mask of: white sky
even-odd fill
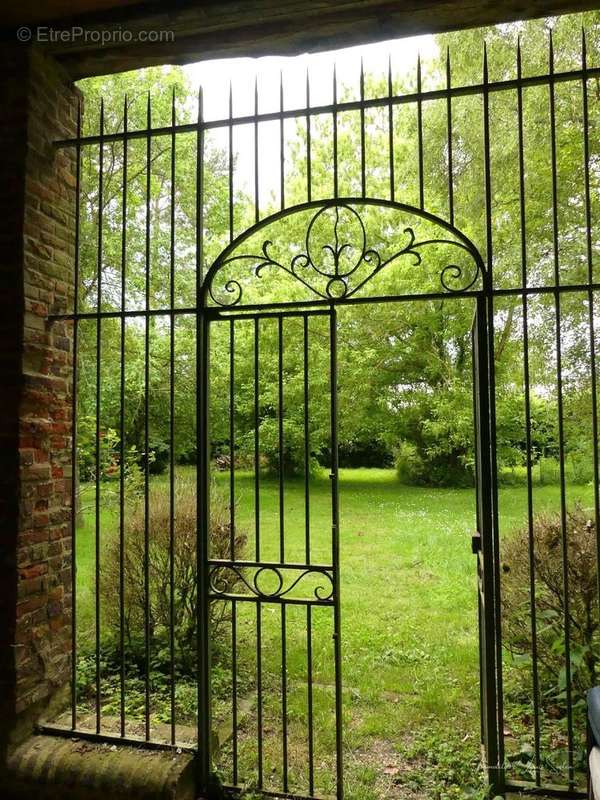
[[[343,88],[350,89],[354,97],[359,97],[360,62],[362,57],[366,74],[387,76],[388,59],[391,55],[392,75],[415,74],[417,55],[427,60],[438,52],[434,36],[427,35],[358,46],[315,54],[305,54],[293,57],[242,58],[211,60],[185,66],[185,70],[194,84],[203,86],[205,120],[224,119],[228,114],[228,98],[230,80],[233,88],[233,117],[254,113],[254,81],[258,79],[259,101],[259,113],[279,110],[279,92],[280,72],[283,76],[285,109],[304,108],[307,69],[310,76],[311,106],[332,103],[332,78],[333,64],[337,64],[338,92]],[[275,192],[279,179],[279,125],[266,123],[259,127],[260,195],[261,205]],[[237,154],[236,186],[248,192],[253,193],[253,162],[254,140],[252,128],[239,127],[235,134],[233,147]],[[227,139],[224,135],[214,140],[221,147],[227,147]]]

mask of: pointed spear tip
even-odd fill
[[[203,118],[203,89],[202,85],[199,85],[198,90],[198,122],[201,122]]]

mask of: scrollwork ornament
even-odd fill
[[[243,567],[233,564],[221,564],[212,568],[209,573],[209,587],[213,596],[222,598],[235,597],[231,590],[231,582],[227,581],[224,573],[228,570],[233,572],[238,582],[243,584],[251,594],[264,601],[277,600],[287,596],[309,575],[318,576],[325,579],[326,584],[319,584],[312,589],[314,599],[307,602],[332,602],[334,587],[333,578],[330,572],[326,569],[308,566],[303,568],[267,565],[257,565],[253,568]],[[267,576],[275,579],[274,587],[268,588],[263,584]],[[285,576],[291,572],[300,572],[293,580],[287,582]]]
[[[302,284],[314,295],[325,300],[342,301],[355,295],[382,270],[403,257],[412,256],[412,267],[420,267],[423,263],[425,249],[437,246],[459,248],[469,258],[470,268],[453,261],[439,267],[439,280],[443,290],[452,294],[465,292],[472,288],[480,276],[483,262],[472,244],[453,226],[418,209],[398,204],[355,199],[321,203],[311,218],[305,232],[303,249],[287,262],[272,255],[273,241],[265,238],[259,252],[235,254],[235,245],[230,246],[211,268],[207,281],[209,298],[218,306],[226,308],[242,304],[244,292],[252,277],[260,279],[268,267],[285,273]],[[362,205],[384,205],[418,216],[455,234],[457,238],[436,238],[419,240],[413,227],[404,227],[405,244],[385,259],[379,249],[369,245],[365,223],[356,207]],[[220,287],[215,285],[222,270],[246,264],[249,269],[246,276],[227,277]],[[314,203],[298,207],[299,211],[316,208]],[[294,209],[289,209],[284,214],[294,213]]]

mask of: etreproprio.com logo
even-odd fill
[[[175,42],[175,32],[171,30],[150,29],[146,30],[132,30],[120,27],[108,29],[94,28],[87,28],[80,26],[73,26],[66,28],[55,28],[48,26],[40,26],[34,27],[22,26],[17,29],[16,36],[17,40],[24,43],[34,42],[41,43],[80,43],[97,44],[104,46],[111,44],[125,44],[137,42],[142,43]]]

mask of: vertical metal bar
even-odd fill
[[[282,316],[278,316],[277,320],[278,324],[278,427],[279,491],[279,530],[280,560],[283,564],[285,560],[285,529],[284,506],[284,435],[283,416],[284,412],[283,385],[283,320]]]
[[[96,322],[96,384],[95,475],[95,643],[96,695],[95,699],[96,733],[100,733],[101,721],[101,682],[100,659],[101,638],[100,633],[101,620],[100,605],[100,583],[101,577],[100,562],[101,554],[100,483],[101,455],[101,428],[100,424],[101,412],[101,341],[102,279],[103,214],[104,122],[104,102],[102,98],[100,109],[99,175],[98,186],[97,291],[97,308],[98,314]]]
[[[260,319],[255,316],[254,323],[254,499],[255,521],[255,558],[259,563],[261,550],[260,545],[260,448],[259,431],[260,419],[259,415],[260,409],[259,355],[260,351]],[[262,604],[257,599],[256,610],[256,669],[257,691],[257,753],[258,789],[262,788],[263,782],[263,713],[262,690]]]
[[[198,113],[196,139],[196,306],[199,307],[200,292],[204,276],[203,249],[204,222],[203,191],[203,185],[204,177],[203,170],[204,148],[203,103],[203,92],[200,86],[198,94]]]
[[[228,105],[229,122],[228,127],[228,170],[229,214],[229,238],[231,242],[234,237],[234,219],[233,178],[234,174],[233,151],[233,105],[232,84],[230,80],[229,88]]]
[[[332,511],[332,557],[334,592],[334,622],[333,627],[335,675],[335,713],[336,735],[336,777],[337,781],[336,794],[337,800],[343,800],[343,759],[342,736],[342,681],[340,581],[339,526],[338,452],[338,413],[337,390],[337,322],[335,306],[330,307],[330,413],[331,435],[331,489]]]
[[[448,196],[449,218],[450,224],[454,226],[454,202],[453,179],[453,144],[452,121],[451,79],[451,68],[450,49],[448,45],[446,53],[446,77],[447,99],[446,105],[447,119],[447,146],[448,168]]]
[[[279,461],[279,519],[280,559],[283,564],[285,558],[284,473],[284,432],[283,421],[284,409],[283,386],[283,317],[278,315],[278,439],[279,449],[278,453]],[[284,602],[281,606],[281,679],[282,701],[282,733],[283,787],[284,792],[288,792],[288,731],[287,708],[287,650],[286,637],[287,633],[286,618],[286,607]]]
[[[146,168],[145,229],[145,309],[144,362],[144,516],[144,557],[143,561],[144,581],[144,617],[145,639],[145,734],[146,740],[150,740],[150,600],[149,593],[150,589],[149,560],[150,509],[149,494],[149,379],[150,317],[148,313],[150,306],[150,238],[151,234],[150,219],[151,185],[151,103],[150,94],[148,92],[147,107]]]
[[[471,334],[472,356],[472,403],[474,427],[474,451],[475,455],[474,464],[475,490],[476,530],[483,537],[483,525],[481,479],[481,425],[480,402],[481,389],[480,376],[480,358],[479,343],[481,322],[480,317],[480,308],[481,302],[478,298]],[[487,729],[485,709],[487,693],[486,680],[484,614],[483,613],[480,583],[481,577],[480,561],[478,557],[477,568],[477,599],[479,640],[478,644],[480,689],[480,734],[482,746],[487,749]]]
[[[549,74],[550,78],[549,89],[551,150],[552,207],[553,255],[555,290],[554,294],[555,306],[557,378],[557,396],[560,491],[561,541],[564,602],[565,686],[567,713],[568,764],[569,786],[574,787],[574,773],[573,750],[574,745],[573,724],[570,646],[570,610],[568,560],[568,533],[567,528],[564,429],[561,337],[561,298],[558,289],[560,282],[559,234],[558,229],[558,193],[556,135],[556,120],[554,74],[554,56],[552,32],[549,34]]]
[[[336,65],[334,62],[333,73],[333,109],[332,113],[333,131],[333,168],[334,172],[333,177],[333,190],[334,198],[338,198],[338,117],[337,104],[338,100],[337,77],[337,72]]]
[[[417,63],[417,93],[418,97],[417,104],[417,137],[418,159],[419,200],[419,205],[422,210],[424,207],[424,166],[423,143],[423,132],[422,93],[422,71],[420,54],[418,54]]]
[[[304,413],[303,417],[304,431],[304,481],[305,517],[305,551],[306,565],[310,564],[311,555],[310,538],[310,444],[309,421],[309,361],[308,338],[309,334],[308,325],[308,314],[303,317],[303,397]]]
[[[231,607],[232,648],[232,750],[233,772],[233,783],[236,787],[238,783],[238,708],[237,697],[238,693],[237,678],[237,604],[235,600],[231,600]]]
[[[536,786],[540,785],[541,778],[540,769],[540,736],[539,691],[537,640],[536,585],[535,549],[533,519],[532,456],[529,344],[528,296],[523,291],[522,298],[523,332],[523,356],[527,466],[527,500],[530,613],[532,642],[531,651],[532,684],[534,720],[534,757]],[[522,77],[522,65],[520,40],[517,42],[517,76],[519,84],[517,91],[518,140],[519,162],[519,192],[522,277],[522,289],[527,287],[527,236],[526,221],[523,104],[523,90],[520,82]]]
[[[196,473],[197,509],[196,565],[198,578],[197,629],[198,701],[198,757],[197,761],[199,792],[206,791],[210,780],[211,762],[210,646],[208,581],[210,476],[209,472],[210,458],[209,448],[210,444],[208,425],[209,419],[209,322],[200,303],[204,254],[204,141],[203,94],[200,88],[198,99],[198,111],[196,181],[197,229],[196,234],[196,294],[198,310],[196,320],[196,390],[198,395],[196,429],[197,469]]]
[[[365,121],[365,109],[364,104],[365,98],[364,75],[364,64],[361,56],[360,67],[360,139],[361,145],[360,149],[361,155],[361,192],[363,197],[366,197],[366,144]]]
[[[259,352],[260,322],[259,317],[255,317],[254,322],[254,500],[255,522],[255,557],[257,562],[260,561],[260,429],[260,393],[259,370]]]
[[[236,522],[235,517],[235,423],[234,419],[235,407],[235,334],[234,319],[231,317],[229,327],[229,430],[229,452],[230,456],[229,483],[230,525],[230,559],[235,561],[235,526]]]
[[[490,796],[495,796],[500,791],[503,780],[502,766],[498,756],[499,740],[498,721],[495,618],[495,564],[493,468],[495,453],[492,438],[494,428],[492,410],[493,351],[489,348],[494,339],[490,335],[489,298],[481,294],[477,299],[476,322],[473,353],[476,369],[475,403],[477,434],[477,478],[478,520],[480,527],[482,552],[478,558],[479,596],[479,611],[481,615],[480,642],[481,667],[484,681],[481,694],[486,705],[482,708],[484,738]],[[486,276],[486,286],[490,282]]]
[[[312,156],[311,151],[311,126],[310,103],[310,80],[309,71],[307,67],[306,76],[306,145],[307,167],[307,201],[310,202],[312,198],[312,179],[311,160]]]
[[[121,319],[120,365],[120,479],[119,494],[119,562],[120,566],[119,585],[120,695],[120,728],[121,736],[125,736],[125,718],[126,714],[125,691],[125,573],[124,569],[125,557],[125,527],[124,522],[125,500],[125,414],[124,410],[125,398],[125,358],[126,318],[124,313]],[[128,172],[128,139],[124,135],[123,144],[122,210],[121,253],[121,310],[125,313],[126,303],[126,258],[127,236],[127,194]],[[126,135],[128,127],[128,101],[126,96],[124,100],[123,123],[123,130]]]
[[[593,246],[591,212],[590,172],[589,125],[588,94],[587,53],[585,30],[582,29],[582,98],[584,151],[584,180],[586,235],[586,247],[588,282],[588,316],[590,355],[591,398],[592,406],[593,465],[594,469],[594,500],[597,554],[598,596],[598,607],[600,608],[600,468],[598,446],[598,436],[599,432],[598,419],[596,349],[594,302],[594,295],[591,287],[593,283]]]
[[[285,602],[281,604],[281,680],[282,702],[282,759],[283,781],[283,791],[287,793],[289,788],[288,777],[288,721],[287,698],[287,628],[286,607]]]
[[[71,605],[71,726],[74,731],[77,726],[77,562],[78,471],[77,435],[78,357],[78,320],[75,316],[73,322],[72,388],[71,409],[72,440],[71,445]],[[78,314],[79,296],[80,199],[81,153],[81,146],[79,142],[81,135],[81,100],[79,100],[77,111],[77,143],[75,153],[76,160],[75,191],[74,292],[74,314]]]
[[[211,656],[210,617],[208,560],[209,554],[210,506],[210,445],[209,428],[209,341],[210,323],[203,308],[198,314],[197,355],[197,382],[199,398],[198,403],[197,436],[198,468],[197,472],[198,522],[197,555],[198,593],[198,624],[197,628],[198,654],[198,752],[199,792],[206,792],[209,786],[211,770],[211,701],[210,666]]]
[[[309,603],[306,608],[307,630],[307,713],[308,735],[308,765],[309,787],[309,794],[314,796],[314,731],[313,708],[313,664],[312,641],[312,609]]]
[[[392,203],[395,199],[394,144],[394,107],[392,102],[393,90],[393,83],[391,59],[391,53],[388,57],[388,136],[389,160],[390,196]]]
[[[174,312],[175,300],[175,212],[176,192],[175,188],[176,170],[176,114],[175,91],[173,87],[172,102],[171,161],[170,168],[171,195],[170,206],[170,345],[169,364],[170,368],[169,383],[169,438],[170,442],[169,453],[170,460],[169,469],[169,632],[171,731],[171,744],[175,744],[176,736],[175,701],[175,523],[175,391],[175,316]]]
[[[262,688],[262,604],[259,599],[256,604],[256,636],[257,658],[257,785],[260,790],[263,785],[263,711]]]
[[[258,86],[257,77],[255,77],[254,92],[254,196],[255,218],[255,222],[258,223],[260,218],[259,201],[259,141],[258,110]]]
[[[279,91],[280,95],[280,122],[279,126],[280,142],[280,206],[282,210],[285,208],[285,140],[284,117],[283,118],[284,106],[283,74],[280,70],[280,87]]]
[[[498,519],[496,421],[495,402],[496,391],[495,384],[494,331],[493,276],[492,271],[493,263],[492,205],[490,140],[489,95],[487,48],[484,41],[483,64],[483,112],[484,134],[484,177],[486,236],[486,255],[487,269],[484,278],[484,286],[486,301],[486,329],[487,339],[486,346],[489,400],[489,418],[490,472],[489,499],[491,503],[492,525],[492,544],[493,598],[492,596],[494,639],[495,646],[493,667],[495,675],[495,684],[491,687],[493,694],[492,700],[495,705],[494,723],[496,727],[494,734],[497,744],[497,752],[492,767],[495,784],[493,788],[497,792],[501,791],[504,784],[504,725],[503,702],[501,614],[501,595],[499,555],[500,549]]]

